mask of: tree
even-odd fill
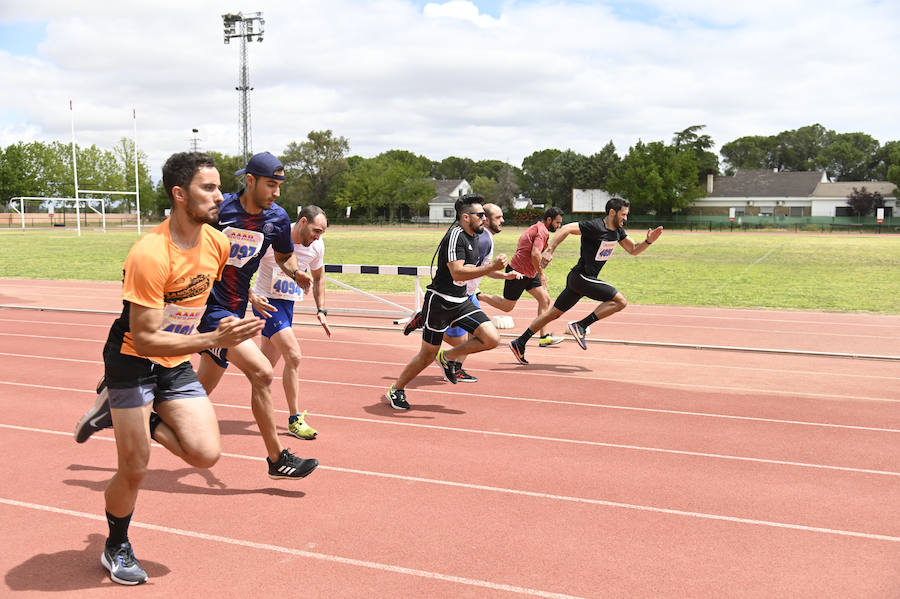
[[[776,164],[772,166],[780,171],[810,171],[815,170],[815,162],[821,151],[833,141],[835,133],[819,124],[815,124],[792,130],[781,132],[776,136],[775,159]]]
[[[884,207],[884,197],[878,192],[869,192],[864,185],[859,189],[854,187],[848,197],[847,204],[857,216],[865,216],[873,213],[874,209]]]
[[[892,165],[900,166],[900,141],[889,141],[884,144],[876,151],[872,161],[870,175],[872,180],[890,180],[888,171]]]
[[[562,152],[557,149],[545,149],[534,153],[523,159],[522,168],[523,174],[522,187],[525,194],[531,198],[534,203],[551,205],[553,188],[551,169],[553,162]]]
[[[280,203],[291,208],[304,204],[314,204],[324,208],[331,203],[330,192],[335,179],[348,169],[345,155],[349,150],[349,143],[345,137],[334,137],[330,129],[322,131],[312,131],[308,133],[306,141],[300,143],[290,142],[281,158],[285,168],[287,179],[282,191],[283,198]]]
[[[470,180],[475,177],[472,172],[474,161],[468,158],[463,158],[451,156],[444,159],[438,163],[434,163],[432,171],[432,176],[436,179],[463,179]]]
[[[581,188],[587,180],[588,170],[588,158],[569,149],[556,155],[550,165],[548,172],[548,182],[550,186],[550,204],[558,207],[565,212],[571,212],[572,206],[572,188]]]
[[[694,125],[676,133],[673,139],[673,145],[677,151],[683,151],[692,152],[696,159],[698,167],[698,183],[703,185],[708,174],[718,174],[718,159],[715,153],[709,151],[714,145],[712,138],[705,134],[699,136],[698,132],[706,125]]]
[[[406,160],[405,155],[390,151],[371,159],[353,157],[348,160],[350,167],[343,178],[340,191],[335,198],[336,205],[342,208],[350,206],[358,210],[365,210],[368,219],[373,220],[380,214],[392,221],[402,219],[404,207],[407,212],[407,216],[427,210],[427,202],[434,194],[433,184],[424,178],[425,174],[421,169],[421,163]]]
[[[237,193],[242,187],[241,176],[235,175],[235,172],[245,167],[243,156],[233,155],[226,155],[216,151],[208,151],[207,153],[215,160],[216,167],[220,174],[221,188],[224,193]]]
[[[869,135],[862,133],[836,134],[830,144],[822,148],[815,160],[816,167],[824,169],[830,178],[837,181],[853,181],[870,180],[872,174],[874,160],[879,148],[879,142]]]
[[[477,175],[471,183],[473,191],[483,196],[486,203],[497,203],[496,198],[498,194],[498,182],[494,179],[490,177],[482,175]]]
[[[118,169],[125,173],[125,179],[122,191],[133,191],[135,187],[135,169],[134,165],[135,147],[133,139],[123,137],[117,146],[113,147],[113,153],[116,159]],[[148,172],[147,155],[138,148],[138,176],[139,184],[138,189],[140,196],[142,213],[152,212],[159,215],[154,188]]]
[[[675,146],[667,146],[661,142],[652,142],[648,144],[639,141],[623,160],[618,173],[613,177],[609,191],[621,195],[630,200],[633,212],[643,212],[661,215],[667,215],[685,208],[694,200],[702,195],[703,189],[697,182],[697,162],[693,153],[676,150]]]
[[[609,181],[621,163],[621,159],[616,152],[615,146],[611,140],[599,152],[588,157],[585,170],[578,181],[578,188],[585,189],[607,189]]]
[[[777,143],[772,137],[762,136],[745,136],[723,145],[720,152],[727,162],[727,166],[723,171],[730,176],[737,170],[772,169],[776,167],[776,153]]]
[[[497,181],[496,195],[493,201],[504,210],[511,210],[513,207],[513,201],[520,191],[520,187],[518,181],[520,171],[510,165],[506,164],[499,174]]]

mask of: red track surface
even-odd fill
[[[323,465],[304,481],[272,481],[265,476],[262,445],[249,410],[249,386],[239,371],[230,372],[212,397],[220,420],[225,454],[211,471],[194,470],[156,446],[130,535],[151,582],[127,591],[110,582],[98,559],[105,534],[102,491],[116,464],[111,431],[104,431],[82,446],[71,440],[72,425],[94,400],[93,386],[102,370],[100,352],[112,315],[0,309],[0,448],[6,457],[0,481],[0,517],[6,540],[0,561],[5,589],[91,597],[115,591],[178,598],[190,593],[239,597],[268,593],[313,597],[432,596],[723,597],[822,597],[897,598],[900,594],[900,362],[591,343],[586,353],[570,341],[552,348],[528,347],[529,367],[518,366],[504,347],[468,358],[466,369],[482,380],[474,385],[444,383],[436,366],[425,371],[408,390],[412,411],[395,413],[382,395],[420,342],[395,331],[337,328],[329,341],[318,327],[297,327],[304,355],[301,404],[321,434],[313,443],[283,437],[302,457],[317,457]],[[876,315],[631,306],[594,329],[593,338],[885,355],[897,355],[900,317]],[[119,285],[0,280],[0,304],[117,310]],[[391,325],[387,318],[331,316],[333,324]],[[519,332],[533,315],[534,302],[522,302],[514,314]],[[328,306],[364,304],[354,294],[332,293]],[[276,406],[284,407],[282,391],[276,384]]]

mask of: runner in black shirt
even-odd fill
[[[477,266],[478,254],[475,236],[484,231],[485,213],[482,205],[483,197],[477,194],[468,194],[456,201],[457,222],[446,233],[438,248],[438,267],[432,283],[428,286],[423,301],[423,338],[419,353],[408,363],[395,383],[385,395],[395,409],[409,410],[404,388],[433,360],[441,366],[445,379],[455,384],[456,360],[466,355],[495,348],[499,341],[499,334],[489,318],[469,299],[466,282],[491,272],[503,270],[509,261],[502,253],[489,264]],[[440,349],[445,330],[451,326],[458,326],[473,335],[469,340],[446,351]]]
[[[571,270],[567,278],[566,287],[549,310],[538,316],[524,333],[508,345],[519,363],[527,364],[524,354],[527,341],[538,331],[570,309],[584,296],[601,302],[594,311],[580,321],[570,322],[567,328],[582,349],[587,349],[585,338],[587,326],[625,308],[628,301],[614,286],[596,278],[617,245],[621,245],[629,254],[636,255],[641,253],[661,236],[664,227],[648,230],[645,241],[636,243],[628,236],[623,227],[626,222],[631,204],[623,198],[611,198],[606,204],[606,218],[567,224],[560,229],[542,255],[542,266],[551,263],[556,247],[570,234],[582,236],[579,260]]]

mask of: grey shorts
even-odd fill
[[[105,374],[106,384],[109,396],[110,407],[118,409],[141,407],[151,403],[155,405],[160,402],[197,397],[208,396],[197,378],[190,361],[186,361],[172,368],[162,366],[147,359],[121,354],[117,349],[108,347],[104,351]]]

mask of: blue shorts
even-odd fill
[[[467,331],[462,328],[463,327],[456,326],[452,327],[449,327],[444,333],[446,336],[456,338],[462,337],[466,335]],[[469,296],[469,298],[473,303],[476,307],[480,308],[480,303],[474,294]]]
[[[294,300],[267,298],[269,303],[276,308],[275,312],[271,313],[267,316],[260,313],[252,307],[253,314],[265,320],[265,324],[261,334],[266,338],[270,338],[279,331],[292,326],[292,322],[294,309]]]
[[[224,307],[209,303],[200,323],[197,327],[197,331],[202,333],[214,331],[217,328],[219,321],[227,317],[232,316],[239,319],[244,317],[246,310],[246,304],[241,313],[233,312]],[[208,355],[222,368],[226,370],[229,364],[227,358],[227,348],[210,348],[199,353]]]
[[[186,361],[172,368],[167,368],[144,358],[121,354],[117,348],[107,345],[104,349],[105,379],[110,407],[115,409],[138,408],[151,403],[155,405],[161,402],[181,399],[208,396],[198,380],[190,362]]]

